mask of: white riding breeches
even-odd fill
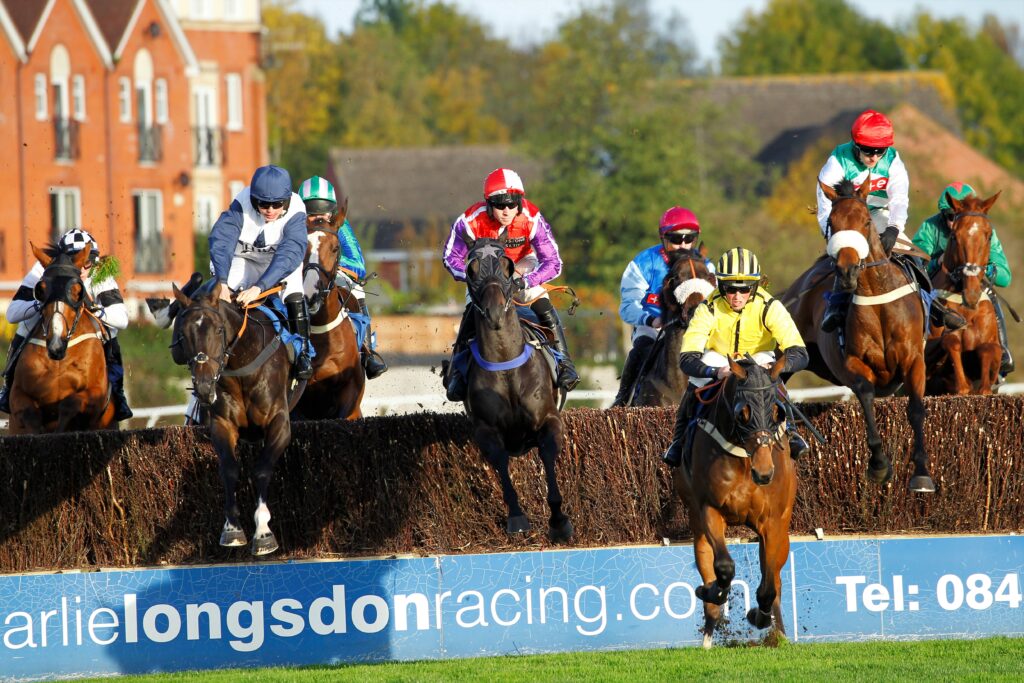
[[[728,358],[720,353],[713,351],[706,351],[702,356],[701,360],[704,364],[715,368],[726,367],[728,364]],[[770,367],[776,360],[774,352],[770,351],[764,351],[751,354],[758,364],[764,367]],[[691,377],[688,382],[695,387],[701,387],[711,382],[713,378],[697,378]]]
[[[266,254],[271,258],[251,258],[250,253],[243,256],[235,255],[232,261],[227,280],[228,287],[237,292],[255,285],[268,267],[273,254]],[[302,264],[284,279],[285,290],[280,294],[282,300],[293,293],[303,295]]]
[[[363,287],[352,279],[348,274],[339,271],[335,277],[335,281],[337,285],[347,288],[355,299],[360,302],[365,301],[366,296]]]

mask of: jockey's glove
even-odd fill
[[[514,275],[512,280],[515,291],[525,291],[528,287],[524,278],[518,275]]]
[[[898,227],[894,225],[888,225],[884,232],[880,237],[881,242],[886,254],[890,253],[898,237],[900,231]]]
[[[985,277],[991,282],[995,277],[997,272],[995,264],[988,264],[985,269]]]

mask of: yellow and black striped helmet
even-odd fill
[[[749,281],[758,282],[761,278],[759,261],[754,253],[742,247],[736,247],[724,253],[720,258],[716,267],[716,276],[718,280],[735,281]]]

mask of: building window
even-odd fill
[[[224,0],[223,5],[224,19],[229,20],[237,20],[242,19],[242,4],[241,0]]]
[[[244,181],[235,180],[229,182],[228,187],[229,196],[228,203],[229,204],[233,201],[246,186],[248,184]]]
[[[34,83],[35,118],[38,120],[45,120],[47,117],[47,78],[45,74],[35,74]]]
[[[226,126],[228,130],[237,131],[242,130],[243,124],[243,113],[242,80],[240,74],[234,73],[230,73],[225,76],[227,96],[227,119]]]
[[[118,83],[119,120],[123,123],[127,123],[131,121],[131,109],[132,91],[131,80],[126,77],[119,77]]]
[[[67,231],[81,225],[80,202],[80,192],[78,187],[51,187],[49,192],[51,212],[51,238],[55,241]]]
[[[212,4],[211,0],[191,0],[190,5],[192,19],[212,19]]]
[[[78,121],[84,121],[86,114],[86,104],[84,76],[80,75],[75,75],[72,80],[72,98],[73,118]]]
[[[155,90],[154,94],[155,100],[155,119],[158,124],[166,124],[169,118],[168,109],[168,96],[167,81],[164,79],[155,79]]]
[[[217,202],[216,198],[208,195],[197,195],[195,199],[195,231],[199,234],[208,235],[214,223],[218,216]]]
[[[155,190],[135,190],[133,194],[135,237],[135,272],[140,273],[163,273],[166,269],[166,249],[163,237],[162,194]]]

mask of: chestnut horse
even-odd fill
[[[563,446],[563,428],[558,408],[559,394],[544,354],[529,343],[516,310],[515,300],[514,265],[505,253],[503,241],[481,237],[470,243],[466,261],[467,287],[474,311],[476,338],[470,344],[475,360],[469,363],[465,408],[473,424],[474,440],[498,474],[508,512],[506,529],[510,535],[530,530],[530,522],[521,507],[509,473],[509,460],[537,447],[544,469],[548,489],[547,500],[550,510],[549,535],[553,541],[566,541],[572,536],[573,526],[562,510],[562,499],[557,482],[555,462]]]
[[[932,279],[937,298],[966,319],[967,326],[954,332],[939,328],[930,337],[925,351],[928,362],[928,394],[959,393],[989,394],[997,383],[1002,351],[994,307],[982,282],[989,257],[992,231],[987,213],[998,197],[998,193],[987,199],[970,196],[961,201],[946,195],[955,215],[946,249],[943,253],[941,266]]]
[[[924,444],[924,425],[926,410],[923,400],[925,386],[924,333],[927,314],[915,279],[889,258],[874,227],[866,199],[870,188],[870,177],[857,189],[846,179],[834,187],[820,184],[833,206],[828,220],[830,235],[827,251],[834,261],[834,273],[818,277],[820,263],[816,263],[781,295],[807,345],[810,371],[833,383],[851,388],[862,406],[870,455],[866,476],[869,480],[882,485],[892,477],[893,469],[877,427],[873,404],[875,397],[891,395],[902,386],[909,397],[907,417],[913,431],[913,474],[908,485],[913,492],[935,492],[927,467],[928,456]],[[844,327],[832,333],[823,332],[821,324],[826,306],[825,293],[832,289],[835,277],[843,291],[854,293]],[[845,340],[845,348],[840,345],[840,336]]]
[[[173,293],[181,308],[174,321],[174,341],[171,349],[188,363],[195,392],[219,460],[219,469],[225,492],[225,521],[220,540],[222,546],[242,546],[248,542],[241,525],[236,493],[240,467],[235,454],[239,437],[254,441],[263,439],[263,448],[252,475],[259,498],[254,516],[256,527],[251,550],[254,555],[266,555],[278,549],[278,542],[269,527],[268,489],[276,462],[290,442],[289,393],[291,363],[286,350],[267,315],[259,310],[243,311],[235,304],[220,300],[221,282],[212,287],[200,290],[191,300],[173,285]]]
[[[41,306],[39,324],[31,331],[16,368],[10,394],[11,414],[9,428],[10,434],[18,434],[116,428],[103,346],[106,329],[89,311],[89,297],[80,273],[88,260],[89,250],[85,248],[74,255],[63,254],[53,244],[43,249],[32,246],[33,254],[44,267],[43,275],[35,286],[34,297]]]
[[[700,250],[678,250],[669,253],[669,269],[663,281],[660,296],[664,324],[654,345],[650,347],[648,357],[645,361],[627,406],[678,406],[688,379],[679,366],[679,357],[683,335],[696,308],[714,289],[717,280],[705,264],[706,248],[702,244]]]
[[[314,372],[293,412],[295,419],[318,419],[342,418],[353,420],[362,417],[360,406],[366,381],[360,360],[359,346],[345,303],[351,296],[345,289],[336,286],[336,277],[339,269],[340,247],[336,226],[327,225],[308,232],[308,242],[304,275],[304,285],[310,312],[310,339],[316,352],[313,362]]]
[[[769,371],[749,360],[729,360],[730,372],[712,400],[708,397],[709,413],[697,423],[693,437],[691,465],[673,469],[674,488],[688,507],[689,522],[693,535],[695,558],[703,583],[694,593],[705,603],[704,647],[709,649],[735,574],[735,566],[725,542],[726,525],[744,525],[757,533],[760,547],[761,582],[756,592],[757,606],[748,611],[747,620],[758,629],[772,625],[780,632],[785,633],[781,609],[781,571],[789,555],[789,529],[798,482],[795,463],[790,456],[784,413],[778,400],[779,380],[786,358],[778,358]]]

